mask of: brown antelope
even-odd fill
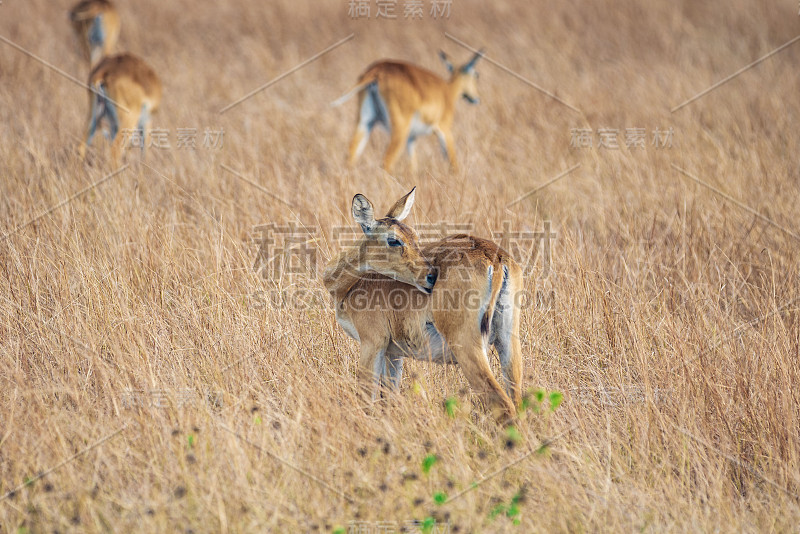
[[[102,58],[112,53],[118,39],[120,28],[120,20],[117,10],[109,0],[83,0],[73,7],[70,13],[70,18],[73,28],[79,39],[85,54],[90,60],[92,67]]]
[[[323,274],[324,285],[332,295],[338,322],[349,336],[360,342],[359,379],[365,391],[374,399],[380,386],[395,390],[399,388],[404,357],[443,363],[458,363],[472,388],[487,401],[500,419],[507,420],[515,416],[515,406],[521,403],[522,354],[519,336],[520,314],[518,299],[522,286],[521,268],[505,251],[490,241],[462,234],[421,246],[413,229],[402,222],[410,212],[416,193],[414,188],[392,206],[384,218],[374,219],[372,204],[360,193],[352,201],[352,214],[364,234],[353,248],[345,251],[329,263]],[[502,368],[503,388],[492,373],[488,357],[489,344],[496,348]]]
[[[85,152],[101,122],[106,120],[109,130],[109,136],[112,141],[112,157],[115,164],[119,164],[122,145],[125,137],[120,131],[124,130],[131,134],[138,133],[138,140],[144,149],[151,114],[157,110],[162,94],[162,85],[154,71],[140,58],[128,53],[123,53],[104,57],[93,69],[88,80],[90,108],[86,141],[82,143],[79,150],[81,159],[85,158]]]
[[[456,69],[442,51],[440,55],[450,73],[450,80],[445,80],[428,70],[402,61],[382,61],[372,64],[360,77],[356,86],[332,104],[336,106],[358,93],[359,110],[357,126],[349,148],[349,164],[353,165],[364,150],[372,130],[379,123],[390,133],[390,142],[384,157],[383,166],[389,173],[404,147],[410,155],[412,171],[416,172],[417,166],[414,145],[418,137],[432,133],[436,134],[454,172],[458,170],[452,127],[456,101],[462,96],[474,105],[478,103],[475,63],[482,56],[482,52],[476,53],[467,63]]]

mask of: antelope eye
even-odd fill
[[[391,247],[398,247],[403,246],[403,242],[393,237],[389,237],[387,240],[387,245]]]

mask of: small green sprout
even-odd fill
[[[427,534],[431,533],[436,524],[436,520],[432,517],[429,516],[424,519],[420,525],[420,529],[423,534]]]
[[[455,418],[455,410],[458,405],[458,399],[455,397],[448,397],[444,402],[445,411],[450,418]]]
[[[434,454],[429,454],[423,459],[422,464],[422,470],[425,474],[429,473],[434,464],[438,461],[438,457]]]
[[[549,395],[549,403],[551,412],[555,411],[563,401],[563,393],[556,391],[552,391]]]

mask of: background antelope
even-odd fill
[[[162,85],[156,74],[140,57],[127,53],[104,57],[93,69],[89,78],[89,93],[90,109],[86,140],[80,147],[80,156],[82,160],[85,156],[85,152],[101,122],[105,120],[108,124],[109,136],[112,140],[112,157],[115,164],[119,164],[122,145],[125,136],[120,134],[120,130],[136,131],[143,151],[150,122],[151,114],[157,110],[162,94]]]
[[[515,417],[515,406],[521,402],[521,376],[522,360],[519,333],[520,318],[517,297],[522,287],[521,268],[506,252],[490,241],[462,234],[450,236],[420,248],[415,230],[401,222],[410,212],[416,194],[413,190],[397,201],[383,219],[374,219],[372,203],[359,193],[352,201],[352,217],[360,224],[364,234],[358,244],[332,260],[323,273],[323,282],[333,297],[337,320],[347,334],[360,342],[359,377],[368,392],[374,399],[379,384],[397,390],[400,383],[404,356],[443,363],[459,363],[473,389],[485,398],[499,417],[506,419]],[[491,372],[488,356],[488,345],[496,347],[502,368],[504,389]]]
[[[418,137],[432,133],[436,134],[454,172],[458,167],[452,133],[452,126],[456,102],[462,96],[474,105],[478,103],[475,65],[483,52],[476,53],[467,63],[455,69],[443,51],[440,55],[450,73],[450,80],[445,80],[428,70],[402,61],[382,61],[372,64],[359,78],[357,85],[333,104],[337,106],[358,92],[359,111],[356,129],[350,144],[348,164],[353,165],[364,150],[372,130],[379,123],[390,133],[391,138],[384,157],[383,166],[389,172],[403,149],[407,150],[411,159],[412,172],[418,169],[413,147]]]
[[[70,19],[74,30],[77,35],[85,54],[90,60],[92,67],[102,58],[112,53],[118,39],[120,28],[120,20],[117,10],[109,0],[83,0],[74,6],[70,13]]]

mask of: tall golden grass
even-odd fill
[[[800,518],[800,382],[798,81],[799,44],[790,46],[674,113],[669,110],[798,35],[797,3],[723,2],[453,2],[449,20],[432,19],[404,20],[400,1],[397,20],[350,19],[347,2],[140,2],[121,2],[121,47],[145,58],[164,80],[164,100],[153,126],[168,130],[171,148],[127,153],[128,169],[75,197],[111,172],[108,142],[97,141],[85,166],[75,156],[88,113],[86,90],[5,43],[0,43],[0,440],[0,523],[5,531],[227,531],[339,532],[361,528],[410,528],[412,520],[437,520],[432,532],[569,531],[796,531]],[[538,232],[550,221],[556,233],[548,272],[539,256],[527,280],[529,292],[546,296],[523,312],[525,387],[563,393],[563,403],[553,412],[533,392],[513,434],[493,423],[473,399],[459,368],[409,364],[401,393],[383,408],[365,410],[358,400],[355,373],[358,347],[337,325],[329,305],[279,306],[262,298],[271,291],[322,290],[317,274],[341,245],[332,229],[352,226],[348,200],[361,191],[382,210],[413,185],[419,186],[412,222],[470,223],[475,234],[496,238],[505,221],[515,231]],[[411,176],[405,158],[392,178],[377,168],[387,136],[376,135],[356,169],[343,164],[356,113],[355,104],[329,109],[370,62],[383,57],[406,59],[444,74],[435,51],[470,57],[444,31],[476,47],[487,46],[488,56],[578,109],[572,110],[485,60],[479,63],[481,106],[458,105],[455,131],[462,172],[451,176],[434,138],[419,142],[421,173]],[[0,35],[79,78],[89,74],[65,17],[70,3],[32,0],[0,4]],[[292,223],[311,229],[305,240],[318,253],[314,270],[268,277],[255,270],[260,225]],[[352,32],[355,38],[223,114],[219,110]],[[625,149],[625,128],[646,128],[646,148]],[[597,148],[600,128],[619,128],[619,149]],[[178,128],[197,128],[197,150],[177,148]],[[592,129],[593,148],[571,148],[572,129]],[[223,148],[202,147],[204,129],[224,130]],[[673,130],[671,149],[652,146],[654,129]],[[509,203],[577,164],[581,167],[507,208]]]

